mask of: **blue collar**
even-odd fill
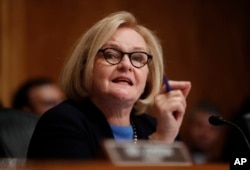
[[[115,140],[133,140],[133,129],[131,125],[127,126],[118,126],[110,125],[114,136]]]

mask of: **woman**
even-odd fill
[[[134,16],[130,13],[123,11],[111,14],[97,23],[85,33],[76,46],[64,69],[62,76],[62,86],[68,98],[66,101],[51,109],[40,118],[30,143],[28,154],[28,158],[51,158],[60,159],[64,158],[75,159],[89,159],[96,158],[101,152],[101,145],[103,140],[110,138],[117,140],[122,140],[135,141],[139,139],[147,139],[163,141],[170,143],[174,141],[179,131],[186,107],[186,98],[190,90],[191,86],[190,82],[182,81],[170,81],[171,91],[167,92],[163,83],[163,76],[164,69],[161,45],[155,35],[148,29],[138,24]],[[147,107],[152,105],[154,109],[152,115],[146,114],[142,114]]]

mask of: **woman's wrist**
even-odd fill
[[[169,144],[173,143],[174,141],[175,140],[167,136],[163,136],[156,133],[154,133],[148,136],[148,138],[149,140],[154,141],[165,142]]]

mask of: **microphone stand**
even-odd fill
[[[232,126],[238,130],[240,132],[244,139],[246,143],[249,150],[250,152],[250,145],[247,138],[241,128],[237,125],[236,124],[226,120],[219,116],[210,116],[209,119],[209,123],[215,126],[219,126],[224,124],[228,124]]]

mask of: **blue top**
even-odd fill
[[[127,126],[118,126],[110,125],[114,136],[115,140],[132,140],[133,138],[133,129],[131,125]]]

